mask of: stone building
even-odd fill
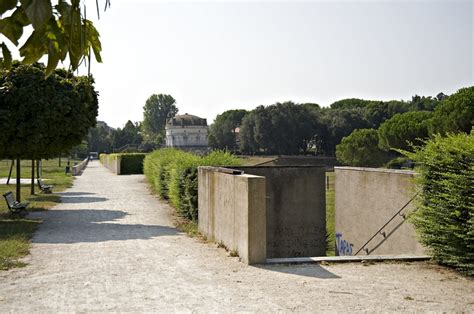
[[[178,115],[168,120],[165,127],[166,133],[166,146],[178,148],[186,150],[205,150],[208,146],[208,128],[206,119],[185,113],[184,115]]]

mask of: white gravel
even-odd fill
[[[251,312],[380,311],[457,311],[474,312],[474,282],[446,269],[426,263],[379,263],[367,266],[361,264],[301,265],[246,266],[215,245],[189,238],[173,227],[170,207],[150,194],[143,175],[115,176],[95,161],[91,163],[82,176],[78,177],[72,188],[63,193],[63,202],[51,210],[32,214],[44,221],[34,238],[31,253],[26,259],[27,267],[0,272],[0,312],[85,312],[102,311],[153,312]]]

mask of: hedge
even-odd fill
[[[143,174],[143,162],[145,158],[146,154],[142,153],[116,153],[112,154],[100,154],[99,158],[102,164],[109,168],[112,164],[115,159],[119,156],[121,157],[120,170],[120,174]]]
[[[417,205],[417,210],[414,214],[412,220],[419,235],[421,242],[431,250],[434,259],[441,263],[455,268],[470,275],[474,275],[474,133],[468,134],[462,133],[457,135],[451,134],[446,137],[436,136],[431,140],[426,142],[426,147],[416,149],[414,153],[404,153],[410,158],[421,165],[416,168],[420,175],[416,177],[419,188],[419,201]]]
[[[206,156],[201,156],[175,149],[169,148],[165,148],[153,152],[146,157],[144,163],[144,173],[156,193],[163,199],[169,199],[170,203],[176,208],[179,214],[188,219],[195,221],[198,216],[198,183],[197,168],[200,166],[236,166],[241,164],[241,160],[227,152],[215,151]]]

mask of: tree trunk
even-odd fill
[[[12,172],[14,165],[14,161],[13,159],[10,167],[8,178],[7,181],[7,183],[5,184],[9,185],[11,177]]]
[[[61,156],[59,156],[59,167],[61,167]]]
[[[21,161],[18,157],[16,161],[17,162],[16,167],[16,200],[19,202],[21,202],[21,169],[20,171],[21,165]]]
[[[39,178],[40,178],[40,160],[36,160],[36,177]]]
[[[30,194],[33,195],[35,194],[35,159],[31,160],[31,190]]]

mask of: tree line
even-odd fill
[[[414,95],[410,101],[377,101],[352,98],[336,101],[327,108],[323,108],[314,103],[297,104],[291,101],[265,106],[259,106],[252,111],[240,110],[228,110],[217,116],[209,131],[209,143],[214,148],[239,152],[245,154],[277,154],[281,155],[310,154],[332,156],[336,156],[336,148],[343,138],[348,136],[356,129],[376,129],[383,123],[396,115],[411,112],[432,112],[447,96],[440,92],[436,97],[429,97]]]

